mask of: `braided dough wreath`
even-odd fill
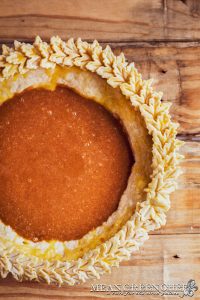
[[[104,50],[95,40],[92,44],[83,41],[70,39],[66,43],[58,37],[52,37],[49,44],[37,37],[32,45],[15,41],[13,49],[3,45],[3,51],[0,57],[0,103],[12,98],[15,93],[20,92],[29,87],[43,87],[53,90],[59,84],[64,84],[86,97],[98,102],[114,113],[120,115],[125,122],[125,126],[129,134],[136,158],[136,163],[133,169],[135,173],[134,179],[130,177],[127,189],[121,199],[117,211],[101,226],[85,235],[81,240],[64,242],[54,241],[33,242],[20,237],[12,228],[0,222],[0,274],[4,279],[10,272],[18,281],[27,280],[44,281],[48,283],[65,284],[73,285],[91,278],[97,278],[105,272],[110,272],[111,266],[118,266],[122,260],[128,260],[133,252],[137,250],[148,238],[148,232],[159,228],[166,223],[166,213],[170,207],[169,195],[176,187],[175,181],[179,173],[178,164],[182,157],[177,151],[182,143],[176,139],[177,124],[172,122],[169,113],[170,103],[161,102],[162,93],[155,92],[151,86],[151,80],[143,80],[133,63],[128,63],[122,53],[116,57],[108,45]],[[134,202],[131,198],[134,193]]]

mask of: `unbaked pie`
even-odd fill
[[[148,232],[158,228],[165,224],[165,215],[170,206],[169,195],[175,188],[175,180],[179,172],[177,165],[182,157],[177,151],[181,144],[176,138],[177,124],[171,122],[169,112],[170,104],[161,101],[162,94],[153,90],[150,80],[143,80],[133,63],[128,63],[123,54],[115,56],[109,46],[104,49],[95,41],[91,43],[71,39],[65,42],[58,37],[52,37],[49,44],[37,37],[32,45],[15,41],[13,49],[4,45],[0,61],[0,244],[0,277],[6,277],[10,272],[18,281],[27,280],[43,281],[59,284],[73,284],[83,282],[90,278],[97,278],[112,267],[129,258],[132,252],[137,250],[148,237]]]

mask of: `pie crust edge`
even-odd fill
[[[65,283],[71,285],[82,282],[90,278],[97,278],[106,271],[110,271],[111,266],[118,266],[121,261],[129,259],[132,252],[136,251],[148,238],[148,232],[161,227],[166,221],[166,214],[170,206],[169,194],[177,187],[175,181],[180,172],[178,165],[182,157],[177,151],[183,143],[175,138],[178,125],[172,122],[169,113],[170,103],[161,103],[162,93],[155,92],[151,86],[151,80],[143,80],[133,63],[127,63],[123,54],[115,56],[109,46],[104,49],[95,41],[91,44],[77,39],[76,43],[72,38],[65,42],[58,37],[52,37],[49,44],[36,37],[34,44],[32,45],[15,41],[14,49],[3,46],[3,52],[0,58],[0,80],[3,81],[16,74],[23,74],[30,70],[39,68],[52,69],[57,65],[70,67],[75,66],[81,69],[94,72],[106,80],[109,85],[114,88],[120,88],[121,92],[142,115],[149,133],[152,137],[153,143],[152,156],[153,154],[152,167],[153,171],[150,182],[146,190],[148,196],[144,202],[137,203],[135,213],[123,227],[110,239],[93,249],[77,260],[64,262],[57,260],[52,262],[32,256],[28,259],[21,254],[17,254],[11,249],[0,249],[0,271],[1,277],[6,277],[8,273],[12,273],[13,277],[20,281],[25,279],[55,283],[61,285]]]
[[[10,246],[15,247],[15,253],[23,253],[25,257],[35,256],[43,259],[64,261],[77,259],[82,256],[87,252],[111,237],[125,224],[132,215],[135,208],[136,203],[143,201],[146,197],[144,190],[148,185],[152,171],[151,165],[152,161],[152,142],[151,137],[148,133],[143,118],[140,113],[133,108],[133,107],[120,92],[119,88],[113,88],[106,83],[101,77],[91,72],[74,67],[58,67],[57,65],[55,69],[47,70],[40,68],[30,71],[25,74],[18,74],[4,81],[2,85],[0,81],[0,103],[12,99],[17,94],[29,89],[41,88],[54,91],[58,85],[62,85],[74,90],[78,94],[84,97],[89,101],[93,101],[103,106],[115,116],[119,118],[122,123],[124,128],[127,133],[130,145],[134,154],[135,161],[125,189],[120,199],[117,210],[115,210],[103,224],[88,232],[79,240],[62,241],[52,240],[35,241],[28,240],[21,236],[10,226],[6,225],[0,220],[0,245],[5,249],[10,248]]]

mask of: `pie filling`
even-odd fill
[[[122,194],[126,187],[134,160],[127,137],[120,123],[113,115],[100,105],[91,100],[85,99],[66,87],[57,87],[55,91],[51,91],[44,89],[37,89],[27,90],[15,96],[0,106],[0,218],[5,224],[9,225],[21,236],[33,241],[52,240],[58,240],[62,241],[79,239],[88,232],[102,224],[117,208]]]

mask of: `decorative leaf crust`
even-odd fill
[[[89,251],[81,258],[64,262],[59,260],[51,261],[42,259],[35,256],[26,256],[11,246],[7,248],[0,248],[0,274],[4,279],[10,272],[18,281],[27,280],[44,281],[48,283],[65,284],[73,285],[91,278],[97,278],[105,272],[110,272],[111,266],[118,266],[122,260],[128,260],[133,252],[137,250],[148,238],[148,232],[161,227],[166,221],[166,213],[170,207],[169,195],[176,187],[175,181],[179,173],[178,164],[183,157],[177,152],[182,143],[176,139],[176,132],[178,125],[172,122],[169,113],[170,104],[161,102],[162,93],[155,92],[151,86],[151,80],[143,80],[133,63],[127,63],[123,53],[116,57],[108,45],[104,50],[96,40],[91,44],[83,41],[70,39],[66,42],[57,37],[52,37],[49,44],[37,37],[32,45],[15,41],[13,49],[4,45],[0,61],[0,81],[4,81],[16,74],[24,74],[28,71],[39,68],[54,69],[56,65],[69,67],[75,66],[95,73],[106,80],[108,84],[114,88],[119,88],[121,92],[143,116],[149,133],[152,137],[153,143],[152,153],[153,157],[152,165],[153,171],[150,182],[146,190],[147,196],[145,201],[137,204],[134,215],[127,222],[114,236],[94,249]]]

